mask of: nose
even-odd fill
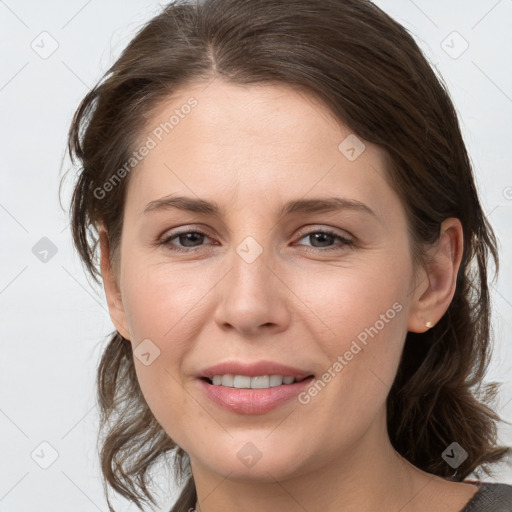
[[[288,328],[290,320],[289,300],[293,295],[284,282],[276,266],[271,263],[270,250],[265,249],[255,260],[246,259],[234,250],[229,270],[216,288],[220,298],[215,313],[215,321],[222,330],[236,330],[242,335],[254,337],[261,333],[266,335],[270,333],[275,334]]]

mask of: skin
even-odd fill
[[[384,155],[379,147],[366,141],[363,153],[351,162],[337,147],[352,131],[335,120],[326,108],[311,97],[281,84],[243,87],[218,81],[189,85],[157,107],[141,136],[141,142],[192,95],[199,104],[156,145],[130,175],[118,269],[110,268],[107,232],[101,227],[101,267],[110,314],[118,331],[136,347],[148,338],[161,352],[147,367],[135,358],[137,377],[149,407],[165,431],[189,454],[202,511],[351,511],[459,511],[477,491],[475,485],[449,482],[415,468],[393,450],[387,432],[385,402],[396,372],[407,331],[424,332],[441,318],[452,300],[462,253],[462,228],[457,218],[444,220],[438,245],[428,249],[433,262],[425,269],[413,267],[406,215],[400,200],[385,178]],[[202,369],[224,360],[271,360],[300,368],[321,376],[366,328],[373,325],[396,302],[403,307],[307,405],[293,399],[265,414],[249,416],[220,409],[202,393],[195,375]],[[281,204],[293,199],[340,196],[365,203],[376,215],[350,210],[278,217]],[[148,202],[172,193],[214,201],[225,211],[222,217],[171,209],[141,214]],[[251,264],[244,260],[235,250],[250,235],[263,251]],[[252,468],[242,464],[236,453],[250,441],[262,455]],[[345,247],[337,237],[321,239],[306,235],[330,228],[356,244]],[[206,233],[190,240],[177,237],[161,246],[157,242],[179,231]],[[173,252],[173,246],[190,252]]]

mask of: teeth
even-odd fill
[[[229,387],[234,387],[234,376],[229,374],[225,375],[224,375],[220,378],[222,378],[221,384],[224,386]]]
[[[212,381],[213,385],[221,385],[227,387],[232,387],[242,389],[265,389],[271,387],[279,386],[283,384],[291,384],[295,382],[295,378],[291,376],[271,375],[257,376],[253,377],[240,375],[225,374],[227,375],[217,375],[213,376]]]
[[[233,379],[233,387],[238,388],[250,388],[251,386],[251,377],[246,376],[236,375]],[[224,376],[223,378],[223,383],[224,381]]]
[[[271,375],[269,379],[269,383],[270,387],[273,387],[277,386],[282,385],[283,381],[283,377],[278,375]]]

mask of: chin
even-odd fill
[[[296,446],[289,444],[285,446],[276,438],[275,442],[265,438],[269,432],[265,432],[260,435],[250,434],[243,436],[237,436],[224,446],[209,439],[210,448],[199,449],[200,458],[196,459],[200,465],[207,466],[210,471],[229,476],[230,480],[242,482],[265,482],[272,483],[290,478],[300,473],[300,468],[306,465],[306,455],[302,444]],[[215,451],[211,450],[213,444],[217,444]],[[299,452],[302,456],[300,461],[297,456]],[[194,460],[193,454],[190,460]]]

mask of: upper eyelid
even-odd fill
[[[354,237],[352,234],[345,230],[342,230],[339,228],[330,227],[326,226],[320,227],[313,225],[300,230],[297,236],[302,237],[312,233],[319,232],[331,232],[335,235],[344,238],[348,238],[353,239]]]
[[[198,232],[210,236],[207,228],[190,226],[192,227],[184,226],[174,228],[170,230],[166,230],[159,238],[168,238],[168,236],[174,236],[191,232]],[[313,231],[333,231],[337,232],[340,231],[346,233],[348,236],[353,237],[351,233],[344,229],[318,224],[313,224],[300,229],[298,234],[307,234]],[[178,231],[167,236],[168,231],[173,231],[173,229],[177,229]],[[343,236],[340,232],[340,236]]]

